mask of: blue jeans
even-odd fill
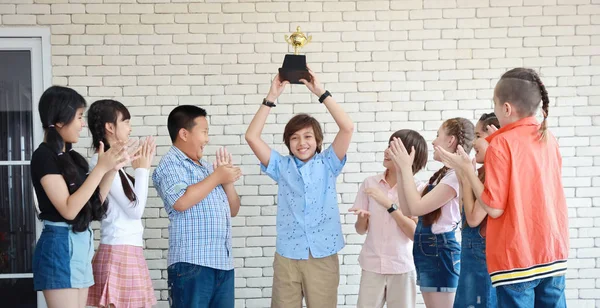
[[[178,262],[167,267],[168,276],[169,296],[170,303],[172,308],[234,308],[235,297],[234,294],[234,270],[220,270],[182,262]]]
[[[496,287],[497,293],[498,307],[531,308],[529,307],[540,308],[566,308],[565,287],[565,276],[556,276],[554,277],[548,277],[526,282],[505,285]]]
[[[488,273],[485,253],[486,247],[486,239],[480,235],[480,226],[473,228],[466,225],[462,228],[461,255],[461,270],[454,303],[454,307],[459,308],[467,308],[484,307],[492,308],[497,307],[496,290],[492,286],[490,277]],[[463,222],[467,219],[463,216]]]

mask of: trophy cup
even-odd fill
[[[281,68],[279,68],[279,74],[282,81],[286,80],[293,84],[303,84],[298,80],[304,79],[310,82],[311,80],[311,76],[308,71],[306,63],[306,55],[299,55],[299,50],[312,40],[312,36],[307,36],[300,31],[300,27],[298,26],[295,32],[289,36],[285,34],[285,39],[287,43],[293,46],[294,50],[294,55],[286,54]]]

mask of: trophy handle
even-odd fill
[[[292,38],[287,35],[284,35],[285,39],[285,40],[288,44],[292,45],[291,39]]]
[[[308,36],[306,41],[305,44],[306,44],[310,43],[312,39],[312,35]]]

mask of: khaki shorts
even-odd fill
[[[305,298],[307,308],[337,308],[337,294],[339,282],[339,262],[337,254],[323,258],[314,258],[310,255],[308,260],[295,260],[286,258],[276,253],[273,266],[274,271],[271,306],[273,308],[301,308],[303,297]]]
[[[357,308],[382,308],[386,302],[388,308],[414,308],[416,304],[416,275],[415,271],[402,274],[379,274],[363,270],[361,277],[360,287]]]

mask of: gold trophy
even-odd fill
[[[279,68],[279,74],[282,81],[286,80],[293,84],[301,84],[300,79],[304,79],[310,82],[311,78],[306,63],[306,55],[299,55],[299,50],[312,40],[312,36],[307,36],[300,31],[300,27],[298,26],[295,32],[289,36],[285,34],[285,39],[287,43],[293,46],[294,50],[294,54],[286,54],[281,68]]]

